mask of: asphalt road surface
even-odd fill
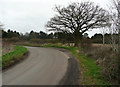
[[[3,71],[3,76],[2,74],[3,81],[3,85],[58,85],[59,81],[62,79],[65,74],[67,70],[68,63],[68,59],[69,57],[64,53],[58,50],[51,48],[34,47],[27,47],[30,53],[28,57],[29,58],[27,58],[21,62],[17,64],[11,68],[5,71]]]

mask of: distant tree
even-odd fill
[[[54,34],[53,33],[49,33],[51,34],[48,34],[48,39],[53,39],[54,38]]]
[[[83,33],[85,34],[83,35],[86,39],[87,38],[89,37],[87,33]]]
[[[13,37],[15,37],[19,38],[20,35],[19,32],[14,31],[13,33]]]
[[[66,7],[62,7],[58,6],[55,8],[58,14],[49,21],[48,22],[46,25],[46,27],[47,27],[49,31],[60,31],[69,33],[73,33],[74,40],[75,44],[75,46],[78,46],[79,43],[82,38],[82,34],[89,30],[90,29],[96,28],[100,28],[106,26],[110,25],[109,24],[109,13],[105,10],[101,8],[97,5],[95,5],[91,2],[84,2],[80,3],[73,3]]]
[[[98,43],[102,43],[103,35],[101,34],[96,34],[90,38],[94,41],[92,42]]]
[[[34,39],[39,38],[39,33],[35,32],[32,30],[30,33],[29,37],[31,38],[29,39]]]
[[[7,34],[8,34],[6,31],[2,30],[2,38],[7,38]]]
[[[65,33],[63,32],[55,32],[54,34],[55,38],[60,39],[60,40],[65,39]]]
[[[4,37],[7,38],[13,38],[14,37],[19,38],[20,36],[19,32],[13,31],[9,29],[8,30],[7,32],[3,31],[3,39]]]
[[[32,31],[34,30],[30,31],[29,36],[30,39],[34,38],[34,31]]]
[[[28,41],[29,39],[30,41],[30,35],[27,31],[23,37],[22,36],[23,39]]]
[[[9,28],[7,32],[10,33],[11,31]]]
[[[41,31],[40,32],[39,34],[41,39],[47,39],[47,34],[45,32]]]
[[[8,32],[7,37],[8,38],[12,38],[13,36],[13,31],[9,29],[8,28],[7,34]]]

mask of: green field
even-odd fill
[[[26,48],[22,46],[14,46],[14,51],[10,52],[6,54],[2,55],[2,67],[4,68],[12,64],[16,61],[20,60],[25,53],[27,53],[27,48]]]

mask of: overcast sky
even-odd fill
[[[15,30],[23,33],[27,32],[31,32],[29,31],[33,30],[37,32],[41,31],[45,31],[46,33],[45,25],[50,19],[52,17],[55,15],[54,9],[55,5],[59,5],[66,6],[70,3],[75,2],[81,2],[81,0],[0,0],[0,22],[5,25],[4,26],[5,30],[12,29],[10,30]],[[107,9],[107,6],[109,6],[110,0],[89,0],[93,2],[94,2],[104,8]],[[95,33],[100,32],[100,30],[92,30],[94,31],[89,31],[89,36],[91,36]]]

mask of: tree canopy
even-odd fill
[[[73,37],[76,45],[78,45],[79,42],[82,38],[82,34],[89,30],[90,29],[96,28],[100,28],[106,26],[110,25],[109,24],[109,13],[105,10],[97,5],[93,5],[95,4],[91,2],[82,2],[80,3],[73,3],[71,4],[66,7],[56,6],[55,8],[57,13],[59,13],[54,16],[54,17],[50,19],[46,25],[46,27],[47,27],[49,31],[55,31],[71,33],[73,34]]]

